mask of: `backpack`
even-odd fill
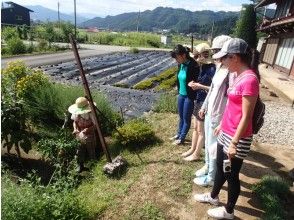
[[[264,122],[265,106],[265,105],[262,101],[258,95],[258,97],[255,106],[252,119],[252,130],[253,134],[257,134],[262,126],[263,126]]]
[[[264,122],[265,106],[265,105],[262,101],[259,96],[258,96],[254,109],[252,120],[252,130],[253,134],[257,134],[262,126],[263,126]],[[246,75],[245,75],[235,82],[234,81],[234,86],[238,82],[244,77],[248,75],[252,75],[256,77],[256,78],[258,77],[254,74],[248,74]]]

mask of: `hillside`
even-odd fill
[[[164,29],[171,29],[175,31],[182,32],[189,32],[190,28],[194,25],[201,26],[209,24],[212,24],[213,21],[217,22],[228,19],[231,20],[231,19],[235,21],[238,15],[238,12],[226,12],[222,11],[216,12],[206,10],[204,11],[196,11],[194,12],[182,9],[177,9],[165,7],[159,7],[153,10],[149,10],[139,13],[140,12],[124,13],[119,15],[113,16],[108,16],[104,18],[97,17],[89,20],[80,24],[81,27],[91,27],[108,28],[113,30],[126,31],[132,31],[137,29],[138,19],[139,21],[139,31],[151,31],[155,28]]]
[[[43,22],[50,21],[58,21],[58,13],[56,9],[56,11],[39,5],[34,5],[36,6],[25,6],[35,12],[31,13],[31,18],[34,20],[39,20]],[[60,10],[60,19],[63,21],[69,21],[72,23],[74,23],[74,15],[71,15],[63,13],[62,14]],[[80,23],[85,21],[88,20],[86,17],[81,16],[77,15],[77,23]]]

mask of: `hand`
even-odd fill
[[[221,127],[219,124],[214,130],[214,136],[216,136],[220,133]]]
[[[201,109],[198,113],[199,117],[202,119],[204,119],[206,111],[203,109]]]
[[[237,153],[237,146],[235,144],[231,143],[230,144],[228,150],[228,151],[227,155],[230,160],[232,159],[230,158],[234,158]]]
[[[194,81],[190,81],[188,84],[189,87],[192,87],[195,82]]]
[[[74,135],[78,133],[79,133],[79,131],[75,129],[76,130],[73,130],[72,134],[74,134]]]

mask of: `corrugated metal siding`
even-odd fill
[[[273,39],[268,39],[268,40],[265,51],[263,58],[263,62],[267,63],[271,65],[275,64],[274,63],[274,60],[278,45],[279,39],[277,38],[271,38]]]
[[[275,63],[277,65],[287,69],[290,70],[293,62],[294,54],[294,38],[287,38],[283,39],[280,46],[279,47],[278,52]]]

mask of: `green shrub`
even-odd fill
[[[3,47],[2,45],[1,50],[1,55],[3,56],[4,55],[8,55],[9,53],[9,51],[7,47]]]
[[[162,94],[156,102],[155,105],[154,110],[155,112],[159,112],[161,113],[166,112],[177,113],[177,96],[175,94],[171,93],[165,93],[167,94]]]
[[[25,220],[29,219],[42,220],[50,220],[54,219],[58,220],[75,219],[89,219],[89,215],[84,206],[71,192],[65,191],[57,191],[54,187],[48,186],[50,187],[33,186],[26,182],[20,184],[16,184],[11,181],[8,177],[2,177],[1,214],[3,219],[8,220]]]
[[[14,38],[16,37],[9,39],[7,42],[7,47],[10,54],[14,55],[26,53],[26,47],[25,45],[20,38]]]
[[[285,219],[285,212],[283,207],[283,203],[285,199],[289,193],[290,192],[289,187],[281,178],[273,176],[269,176],[267,175],[263,177],[262,177],[261,181],[253,186],[252,188],[253,192],[257,194],[257,195],[260,199],[263,207],[265,211],[264,219],[271,219],[280,220]]]
[[[130,52],[135,54],[138,53],[139,53],[139,49],[137,48],[132,47],[131,49],[130,47]]]
[[[36,147],[38,151],[38,152],[42,153],[42,155],[50,159],[51,161],[60,162],[70,161],[74,159],[75,153],[77,149],[80,144],[74,137],[71,133],[64,131],[59,133],[57,137],[53,138],[49,138],[40,140],[37,144]]]
[[[118,128],[119,133],[115,133],[114,136],[117,142],[131,148],[132,149],[139,149],[144,147],[141,145],[147,145],[155,141],[155,135],[153,130],[152,129],[150,124],[146,121],[142,119],[134,119],[129,121],[122,126]]]
[[[1,97],[2,101],[1,106],[1,137],[3,141],[3,147],[7,147],[9,151],[14,145],[19,155],[19,147],[23,149],[27,154],[31,147],[30,136],[28,131],[27,122],[26,124],[27,116],[24,111],[24,101],[18,96],[16,88],[18,83],[22,78],[26,76],[29,71],[26,67],[23,62],[16,61],[8,63],[7,67],[2,71],[2,76]]]
[[[2,38],[6,41],[7,41],[13,38],[18,38],[18,33],[16,28],[14,27],[4,27],[2,30],[2,34],[1,32]]]
[[[44,51],[47,50],[48,46],[48,41],[47,41],[43,39],[39,39],[38,42],[38,48],[40,51]]]

